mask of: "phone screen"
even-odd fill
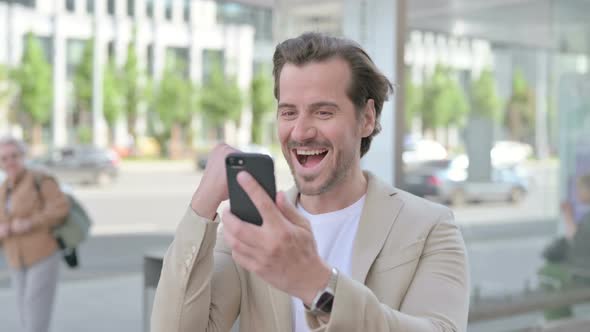
[[[276,201],[276,192],[274,170],[274,163],[271,157],[263,154],[247,153],[232,153],[226,157],[226,168],[228,188],[230,200],[230,207],[233,214],[245,221],[258,225],[262,225],[263,221],[259,212],[249,197],[239,184],[236,178],[238,173],[242,171],[248,171],[264,189],[272,200]]]

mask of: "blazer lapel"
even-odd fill
[[[403,205],[402,201],[395,197],[396,193],[394,188],[382,182],[369,172],[365,172],[368,182],[367,194],[356,236],[351,259],[352,275],[354,280],[364,283],[369,270],[373,262],[381,250]],[[269,293],[277,325],[277,331],[292,331],[292,307],[290,295],[268,286]],[[299,192],[295,186],[285,192],[286,198],[296,205]]]
[[[369,172],[365,172],[368,182],[368,189],[356,236],[351,259],[351,270],[353,279],[364,284],[370,267],[381,250],[404,203],[396,197],[396,192],[393,187],[382,182]]]

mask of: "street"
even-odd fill
[[[104,187],[76,187],[75,192],[85,205],[96,222],[93,233],[100,234],[173,232],[179,219],[183,214],[200,180],[201,173],[196,171],[192,162],[180,162],[167,163],[147,163],[139,162],[123,163],[120,176],[117,181]],[[462,225],[500,223],[515,221],[552,219],[557,217],[558,197],[557,166],[540,164],[530,167],[529,171],[533,180],[531,191],[524,201],[518,204],[510,204],[503,202],[474,204],[453,208],[457,222]],[[293,183],[287,166],[281,158],[276,164],[277,189],[282,190],[289,188]]]

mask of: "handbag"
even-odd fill
[[[570,248],[570,244],[568,240],[564,237],[559,237],[555,239],[545,247],[542,253],[543,257],[549,262],[554,263],[560,263],[564,262],[568,259]]]
[[[64,260],[69,267],[74,268],[79,265],[76,249],[88,236],[92,223],[91,219],[79,201],[72,195],[68,193],[64,193],[69,201],[70,208],[62,223],[53,229],[53,234],[62,252]],[[41,197],[41,180],[40,176],[35,176],[35,187]]]

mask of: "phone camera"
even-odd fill
[[[244,160],[243,159],[239,159],[238,162],[238,163],[241,167],[244,163]]]

